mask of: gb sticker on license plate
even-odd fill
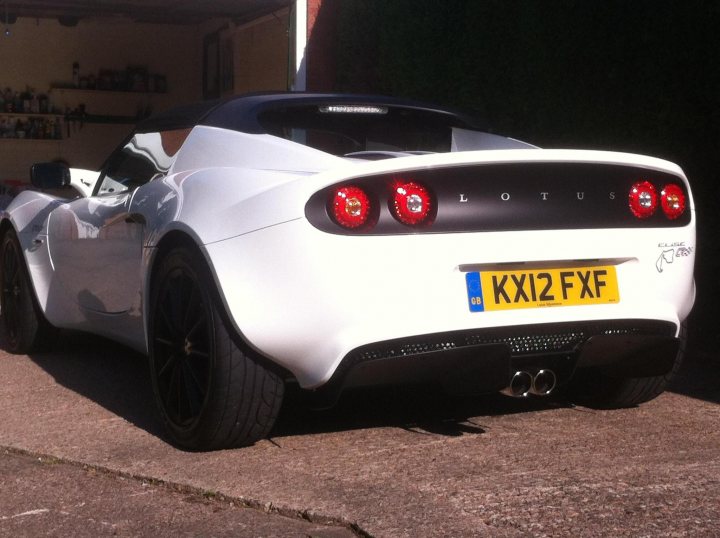
[[[485,310],[480,276],[480,272],[470,272],[465,274],[470,312],[482,312]]]

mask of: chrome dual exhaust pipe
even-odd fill
[[[541,369],[534,377],[531,393],[540,396],[549,396],[556,387],[557,379],[555,373],[551,370],[545,369]]]
[[[556,387],[557,379],[555,373],[551,370],[545,369],[541,369],[534,375],[526,371],[517,371],[513,376],[508,387],[501,392],[504,394],[519,398],[523,398],[527,397],[531,394],[539,396],[549,396]]]
[[[501,392],[504,394],[519,398],[524,398],[529,395],[533,385],[533,377],[529,372],[523,371],[517,371],[513,376],[508,387]]]

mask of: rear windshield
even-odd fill
[[[262,112],[257,119],[267,133],[315,148],[334,155],[346,156],[364,152],[450,152],[454,127],[467,127],[458,117],[440,112],[390,106],[336,104],[338,105],[313,105],[278,108]]]

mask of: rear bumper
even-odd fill
[[[303,218],[205,246],[229,315],[241,337],[258,352],[293,373],[302,388],[315,389],[327,383],[374,383],[392,375],[411,381],[419,363],[410,364],[404,359],[385,368],[381,362],[355,369],[355,356],[392,342],[421,342],[429,334],[443,339],[446,334],[469,336],[478,341],[448,348],[453,352],[437,356],[421,355],[421,362],[441,361],[443,370],[454,371],[450,361],[467,362],[480,373],[495,369],[484,362],[501,363],[494,350],[468,347],[498,344],[479,338],[486,333],[511,338],[522,337],[528,327],[551,328],[561,324],[574,334],[578,327],[599,323],[611,326],[617,320],[641,320],[640,325],[657,322],[663,327],[648,334],[676,338],[680,324],[690,311],[694,300],[693,274],[695,235],[693,226],[670,229],[563,230],[559,231],[428,234],[406,236],[350,237],[322,233]],[[616,265],[620,300],[617,304],[553,307],[487,312],[470,312],[463,267],[475,268],[489,264],[519,264],[568,263],[578,260],[591,260]],[[683,243],[688,254],[658,269],[656,265],[666,244]],[[577,347],[595,337],[600,344],[611,335],[592,331],[572,344]],[[609,355],[627,357],[623,349],[632,339],[622,340]],[[345,369],[358,370],[347,379]]]
[[[542,370],[551,370],[557,377],[558,387],[566,384],[577,369],[601,368],[604,375],[623,377],[645,377],[665,375],[671,371],[681,343],[675,336],[677,327],[672,323],[642,320],[616,320],[609,322],[564,323],[507,328],[460,331],[399,339],[362,346],[345,356],[330,381],[316,391],[319,405],[332,405],[344,388],[369,385],[403,383],[439,383],[452,391],[483,393],[500,391],[508,387],[514,371],[526,371],[533,375]]]

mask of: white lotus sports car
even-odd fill
[[[94,189],[70,189],[75,178],[62,163],[35,164],[31,174],[36,190],[21,192],[1,214],[2,314],[9,351],[23,354],[49,342],[55,327],[97,333],[148,354],[158,408],[173,442],[188,449],[208,449],[246,445],[267,436],[277,416],[288,380],[330,404],[346,386],[435,381],[463,393],[503,391],[518,397],[562,392],[573,401],[601,407],[632,406],[660,395],[680,361],[685,337],[684,322],[694,302],[695,215],[689,183],[678,165],[651,157],[613,152],[544,149],[486,132],[471,118],[441,107],[386,97],[285,93],[248,95],[171,111],[141,123],[92,177]]]

